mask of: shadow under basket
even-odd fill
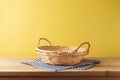
[[[84,42],[81,44],[79,44],[81,45],[77,47],[71,46],[53,46],[49,40],[45,38],[40,38],[38,42],[38,46],[36,50],[37,53],[39,53],[41,58],[44,63],[56,65],[74,65],[80,63],[81,60],[89,53],[90,43],[88,42]],[[47,41],[50,45],[51,46],[40,46],[40,41],[43,40]],[[87,44],[88,46],[88,48],[87,49],[83,48],[80,48],[84,45]]]

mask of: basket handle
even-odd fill
[[[87,50],[87,55],[89,53],[90,43],[88,42],[85,42],[81,43],[79,47],[75,50],[73,52],[74,55],[79,49],[80,48],[84,45],[87,44],[88,46],[89,47],[85,50]]]
[[[47,41],[50,45],[51,47],[52,44],[48,39],[44,38],[40,38],[38,41],[38,47],[40,47],[40,41],[43,40]]]

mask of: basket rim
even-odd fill
[[[42,57],[43,55],[46,56],[52,56],[56,57],[59,56],[57,57],[62,56],[60,57],[64,56],[62,57],[66,56],[70,56],[72,57],[75,56],[73,57],[78,56],[86,56],[82,54],[73,54],[75,55],[69,54],[64,55],[56,54],[45,54],[39,53]]]
[[[64,51],[59,51],[55,50],[57,51],[53,50],[49,50],[41,49],[38,47],[37,46],[36,51],[41,52],[41,51],[48,52],[56,52],[54,53],[59,52],[66,52],[68,50]],[[88,49],[83,48],[79,48],[85,51]],[[71,47],[77,48],[77,46],[68,46]],[[67,46],[61,46],[64,47],[69,47]],[[46,47],[46,46],[40,46],[42,47]],[[50,46],[47,46],[47,48],[48,47]],[[55,45],[54,47],[56,47]],[[53,46],[52,45],[52,47],[53,47]],[[74,50],[73,49],[73,51],[74,51]],[[79,50],[78,51],[79,53]]]

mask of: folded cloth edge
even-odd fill
[[[93,67],[101,62],[99,60],[92,60],[92,59],[83,59],[82,61],[86,61],[86,62],[89,61],[89,63],[86,63],[86,64],[81,64],[80,62],[79,64],[76,65],[72,65],[72,66],[61,66],[61,69],[60,66],[56,66],[56,65],[50,65],[50,64],[46,64],[46,63],[42,62],[42,60],[39,58],[37,59],[32,61],[24,61],[24,62],[21,62],[23,64],[34,66],[39,68],[46,68],[47,69],[58,71],[58,70],[66,70],[66,69],[77,69],[77,70],[86,70],[90,68]],[[50,67],[55,67],[55,69]],[[41,65],[44,65],[44,66],[41,66]],[[51,66],[49,67],[49,66]],[[91,62],[90,62],[91,61]],[[47,66],[47,67],[46,66]]]

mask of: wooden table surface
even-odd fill
[[[91,80],[109,80],[107,79],[112,80],[112,79],[116,80],[120,80],[120,57],[115,58],[103,57],[90,58],[88,59],[93,59],[100,60],[100,64],[99,64],[92,68],[87,70],[77,70],[73,69],[63,70],[57,72],[41,68],[39,68],[23,64],[20,63],[23,61],[30,61],[35,59],[37,58],[27,57],[14,57],[10,58],[6,57],[6,58],[1,57],[0,60],[0,80],[19,80],[23,79],[27,80],[27,79],[31,80],[35,79],[33,80],[48,80],[49,77],[49,80],[77,80],[81,79],[88,80],[88,79]]]

